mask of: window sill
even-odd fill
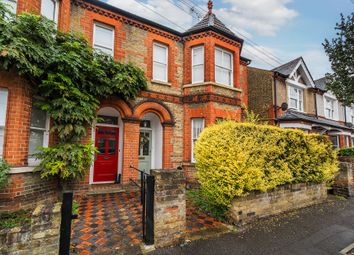
[[[201,86],[205,86],[210,85],[223,88],[235,91],[242,93],[242,89],[237,88],[230,86],[225,85],[213,82],[201,82],[203,83],[199,83],[187,84],[182,87],[185,88],[189,88]]]
[[[15,168],[11,168],[9,172],[9,174],[14,174],[27,173],[31,173],[33,172],[35,167],[13,167]]]
[[[171,86],[172,84],[168,82],[161,81],[155,80],[151,80],[151,83],[154,84],[166,86]]]

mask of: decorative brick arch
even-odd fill
[[[172,114],[168,107],[163,104],[164,103],[157,101],[147,100],[141,102],[135,106],[134,111],[134,116],[138,119],[142,119],[145,114],[150,112],[156,114],[159,118],[162,124],[163,123],[174,123],[174,119]]]
[[[122,100],[110,100],[106,99],[101,102],[100,109],[106,107],[111,107],[117,110],[122,118],[124,118],[131,117],[133,114],[133,110],[131,106],[126,102]]]

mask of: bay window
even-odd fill
[[[335,115],[335,100],[327,97],[325,97],[325,117],[330,119],[334,119]]]
[[[197,140],[200,134],[204,128],[205,124],[204,122],[204,118],[192,118],[192,121],[191,139],[192,137],[191,142],[191,162],[195,163],[194,152],[194,147],[195,143]]]
[[[200,83],[204,82],[204,48],[203,46],[200,46],[192,48],[192,83]]]
[[[215,48],[215,79],[216,83],[219,83],[225,85],[232,86],[233,84],[233,57],[232,53],[229,52],[219,48]]]
[[[49,139],[49,118],[46,112],[43,111],[37,107],[33,105],[31,113],[30,132],[28,158],[28,165],[36,165],[37,163],[34,154],[38,152],[38,147],[48,147]]]
[[[164,45],[158,43],[154,43],[153,46],[153,80],[165,82],[168,82],[168,47]]]
[[[114,28],[100,23],[95,23],[94,25],[93,40],[93,48],[98,51],[100,51],[104,53],[113,57],[114,55]]]
[[[289,108],[291,108],[299,111],[303,111],[303,89],[292,86],[288,86],[288,93],[289,97],[288,100]]]
[[[6,120],[7,110],[8,94],[8,90],[4,89],[0,89],[0,160],[3,156],[4,146],[4,140]]]
[[[14,14],[16,14],[17,8],[17,1],[15,0],[0,0],[1,1],[6,4],[6,7]]]
[[[58,24],[59,10],[59,0],[41,0],[41,15]]]
[[[339,136],[337,135],[334,135],[330,136],[330,139],[332,143],[334,148],[339,148]]]

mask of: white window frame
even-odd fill
[[[199,83],[203,83],[205,80],[204,75],[205,75],[204,71],[205,72],[204,68],[205,68],[204,48],[203,44],[202,46],[197,46],[192,48],[192,80],[192,84]],[[199,65],[194,64],[194,51],[195,51],[200,49],[202,49],[202,64],[197,64]],[[203,76],[202,80],[195,80],[194,75],[194,67],[199,67],[202,66],[203,73],[202,78]]]
[[[202,120],[202,131],[205,127],[205,119],[203,118],[192,118],[191,121],[191,162],[194,163],[196,162],[194,156],[194,144],[197,140],[199,136],[199,133],[197,137],[195,137],[195,135],[193,131],[194,129],[194,125],[195,125],[194,121],[198,120]]]
[[[153,45],[153,54],[152,58],[153,66],[153,80],[164,82],[168,83],[168,60],[169,50],[168,46],[167,46],[163,44],[154,42]],[[166,54],[165,59],[166,63],[163,63],[155,61],[154,56],[155,50],[155,46],[158,47],[164,48],[166,50]],[[166,66],[165,77],[166,75],[166,80],[163,80],[156,78],[155,74],[155,63]]]
[[[54,20],[51,21],[55,22],[56,25],[58,25],[59,19],[59,13],[60,1],[58,0],[49,0],[52,1],[54,4],[55,11],[54,16]],[[41,1],[41,15],[44,16],[42,13],[43,5],[43,1]]]
[[[289,108],[294,109],[301,112],[304,112],[304,89],[296,86],[288,85],[288,102]],[[291,89],[295,89],[299,92],[297,92],[298,97],[296,98],[291,96]],[[296,101],[296,103],[297,107],[293,108],[291,105],[291,99],[297,100]],[[299,94],[300,90],[301,91],[301,95],[300,96],[300,92]]]
[[[231,52],[218,47],[215,47],[214,56],[215,54],[214,62],[215,60],[215,82],[223,85],[233,87],[234,85],[234,67],[233,63],[234,59],[233,60],[234,56],[232,52]],[[229,69],[223,66],[219,66],[217,65],[216,56],[217,56],[216,51],[221,51],[222,55],[222,57],[221,64],[223,61],[223,57],[226,53],[227,54],[231,56],[231,69]],[[224,84],[221,82],[217,80],[217,74],[216,76],[217,70],[216,72],[217,68],[222,68],[220,69],[228,70],[230,73],[230,84]]]
[[[115,41],[115,27],[111,26],[98,22],[94,22],[93,33],[93,48],[96,50],[103,52],[100,48],[104,48],[108,50],[111,50],[111,54],[107,54],[109,55],[113,57],[114,57]],[[112,39],[112,47],[111,49],[106,46],[102,45],[96,43],[96,27],[99,27],[104,29],[111,30],[112,34],[113,34]],[[96,47],[97,45],[98,47],[98,48]]]
[[[50,117],[47,112],[46,115],[46,117],[45,128],[31,127],[31,118],[30,121],[30,130],[43,131],[43,143],[42,147],[47,148],[48,148],[49,144],[50,125]],[[39,165],[40,162],[34,157],[30,156],[28,151],[28,166],[35,166]],[[31,111],[32,113],[32,109],[31,107]],[[30,143],[30,140],[29,141]]]
[[[351,137],[347,135],[345,135],[344,140],[345,140],[345,144],[346,148],[350,148],[350,141]]]
[[[6,126],[7,112],[9,97],[9,93],[7,89],[4,89],[0,88],[0,92],[4,92],[6,94],[5,99],[5,103],[4,101],[5,108],[3,109],[4,115],[4,123],[0,123],[0,127],[3,128],[3,142],[4,143],[0,144],[0,159],[4,158],[3,157],[3,154],[5,150],[5,132]]]
[[[14,14],[18,13],[17,12],[17,0],[0,0],[1,1],[6,4],[9,10]]]
[[[324,107],[325,117],[329,119],[333,119],[333,120],[337,118],[336,111],[336,100],[333,98],[326,96],[324,96]],[[330,105],[329,105],[327,101],[330,101]],[[327,113],[327,110],[329,110],[329,113]]]

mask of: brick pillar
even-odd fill
[[[334,193],[334,194],[343,196],[350,197],[354,196],[354,157],[352,156],[344,156],[339,158],[340,163],[339,168],[339,173],[336,177],[333,185]]]
[[[59,22],[58,26],[61,31],[65,32],[69,32],[70,28],[70,9],[71,5],[70,0],[63,0],[60,2],[59,17]]]
[[[138,161],[139,139],[139,134],[140,128],[139,121],[128,121],[122,120],[124,121],[123,148],[123,162],[122,177],[123,183],[128,183],[130,177],[137,179],[138,177],[138,171],[130,171],[130,165],[135,166],[133,167],[138,168],[138,164],[139,160]]]
[[[173,127],[172,126],[167,124],[163,124],[163,167],[164,169],[173,167],[172,166],[171,157],[173,149],[172,140],[173,131]]]
[[[152,175],[155,176],[154,210],[154,239],[155,247],[162,247],[179,244],[183,242],[185,238],[186,228],[186,201],[185,178],[183,170],[165,169],[167,170],[152,170]]]

